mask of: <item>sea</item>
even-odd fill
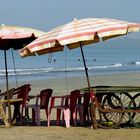
[[[19,54],[19,50],[7,50],[7,56],[8,78],[10,82],[11,82],[15,81],[15,77],[20,81],[35,80],[39,80],[61,78],[70,77],[83,76],[85,75],[85,71],[82,57],[80,48],[69,50],[66,46],[62,52],[60,52],[47,54],[39,56],[33,56],[29,57],[21,58]],[[124,37],[120,37],[122,38],[113,39],[106,41],[101,41],[98,43],[83,46],[83,48],[85,60],[87,67],[89,76],[100,75],[104,75],[120,73],[139,72],[140,72],[140,39],[136,39]],[[0,50],[0,84],[5,82],[5,67],[4,54],[3,50]]]

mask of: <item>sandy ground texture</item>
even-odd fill
[[[23,140],[27,139],[32,140],[45,140],[43,139],[51,140],[55,140],[59,139],[66,140],[73,140],[71,139],[79,140],[139,140],[140,138],[140,129],[136,128],[132,128],[126,127],[128,128],[110,129],[99,129],[95,130],[90,127],[79,127],[81,126],[75,127],[66,128],[63,126],[55,126],[53,125],[49,127],[51,128],[47,128],[46,123],[46,119],[45,112],[41,110],[41,120],[45,120],[42,126],[13,126],[10,128],[0,128],[0,140]],[[79,89],[87,86],[85,77],[74,77],[76,78],[59,79],[47,80],[41,81],[43,80],[32,81],[20,82],[19,85],[25,84],[26,83],[30,83],[32,88],[31,95],[35,95],[39,93],[41,89],[49,88],[53,88],[54,92],[53,91],[53,95],[60,95],[69,94],[71,90],[75,89]],[[98,76],[94,76],[90,78],[92,87],[94,85],[127,85],[140,86],[140,73],[129,73],[125,74],[108,75]],[[55,120],[55,116],[56,114],[54,111],[51,119]],[[3,90],[4,92],[5,85],[1,85],[2,92]],[[14,86],[14,84],[10,82],[10,88]],[[30,102],[33,103],[34,101]]]

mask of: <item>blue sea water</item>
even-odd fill
[[[22,80],[33,79],[33,80],[38,79],[43,79],[58,78],[67,76],[68,77],[77,76],[81,76],[85,75],[82,57],[81,56],[80,48],[70,50],[65,47],[64,51],[51,54],[48,54],[40,56],[34,56],[30,57],[22,58],[19,56],[18,49],[16,52],[14,49],[14,61],[16,69],[14,67],[12,55],[10,50],[7,51],[7,61],[8,69],[9,81],[11,81],[15,79],[15,75],[17,75],[18,79]],[[107,41],[89,45],[83,47],[84,54],[86,62],[88,69],[89,76],[92,75],[99,75],[119,73],[136,72],[140,72],[140,40],[131,39],[125,38],[121,38],[123,39],[115,39]],[[5,81],[4,54],[2,50],[0,50],[0,83],[6,82]]]

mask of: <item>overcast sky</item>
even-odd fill
[[[0,0],[0,24],[12,25],[21,26],[26,26],[38,29],[45,31],[47,31],[53,28],[71,21],[75,18],[87,18],[89,17],[102,18],[102,17],[118,19],[132,22],[136,22],[140,23],[140,0]],[[136,33],[136,37],[140,37],[140,33]]]

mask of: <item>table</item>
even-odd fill
[[[24,100],[21,98],[17,99],[13,99],[5,100],[0,100],[0,118],[2,118],[6,127],[10,127],[10,125],[7,118],[3,105],[3,103],[10,102],[10,103],[13,102],[18,102]]]

